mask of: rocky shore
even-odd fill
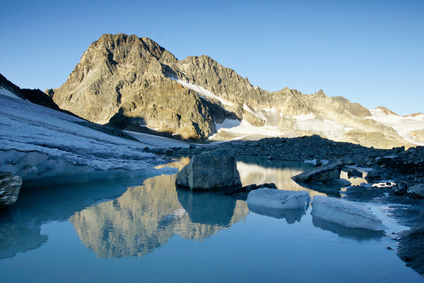
[[[352,201],[377,202],[387,204],[393,217],[401,224],[410,227],[410,230],[393,235],[399,242],[398,254],[400,258],[422,275],[424,275],[424,239],[423,235],[424,219],[424,147],[412,147],[408,149],[402,147],[390,149],[378,149],[365,147],[355,144],[336,142],[325,139],[318,136],[290,138],[270,138],[257,141],[236,141],[203,145],[192,145],[188,148],[145,148],[144,151],[153,153],[172,158],[182,156],[191,156],[219,148],[233,154],[239,159],[259,158],[270,161],[285,161],[306,162],[316,167],[331,161],[338,161],[342,169],[350,174],[366,172],[365,177],[368,183],[347,187],[346,191],[340,192],[340,186],[336,187],[336,195],[343,193],[344,198]],[[335,191],[330,185],[317,183],[314,188],[318,190],[320,186]]]

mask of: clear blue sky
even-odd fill
[[[80,1],[42,0],[36,1],[2,0],[0,4],[0,73],[19,86],[25,88],[56,88],[65,82],[86,49],[104,33],[125,33],[153,39],[181,60],[188,56],[206,54],[225,66],[231,68],[244,77],[248,77],[251,83],[267,90],[277,90],[288,87],[310,94],[322,89],[328,96],[342,96],[370,108],[383,105],[402,115],[424,111],[424,0],[375,1],[371,0],[333,1],[247,1],[142,1]]]

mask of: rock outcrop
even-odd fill
[[[340,175],[341,171],[342,163],[340,160],[336,160],[327,164],[307,170],[291,178],[297,182],[305,183],[322,182],[327,182],[336,179],[340,179]]]
[[[15,203],[18,197],[20,189],[22,185],[22,179],[18,176],[15,175],[11,173],[4,172],[0,172],[0,209],[11,205]]]
[[[194,191],[233,191],[241,187],[241,182],[239,173],[236,166],[236,161],[234,156],[231,152],[223,150],[214,150],[216,151],[206,152],[195,156],[191,159],[189,164],[184,167],[178,174],[176,181],[177,187],[187,188]]]

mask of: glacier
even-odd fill
[[[50,184],[47,179],[54,183],[63,183],[84,181],[89,174],[98,178],[109,177],[111,172],[117,173],[124,173],[150,170],[154,171],[153,167],[164,162],[154,154],[143,152],[144,147],[157,144],[151,139],[146,143],[117,136],[110,133],[98,130],[98,126],[77,117],[41,106],[19,98],[10,91],[4,88],[0,88],[0,171],[13,173],[23,178],[24,182],[34,181],[33,185],[43,185]],[[157,145],[163,143],[162,139]]]
[[[388,228],[383,224],[381,219],[376,216],[371,212],[370,208],[364,205],[355,203],[349,201],[323,196],[314,196],[311,206],[313,207],[311,214],[314,218],[318,218],[330,222],[335,223],[350,228],[360,228],[375,231],[383,231]]]
[[[265,207],[272,209],[306,209],[309,204],[310,200],[310,196],[308,192],[304,191],[289,191],[272,189],[266,188],[256,190],[252,191],[248,194],[247,200],[247,204],[253,206]]]

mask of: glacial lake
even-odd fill
[[[189,160],[184,159],[161,167],[165,174],[154,176],[148,174],[130,178],[52,187],[31,188],[22,190],[19,200],[14,206],[0,214],[0,282],[420,282],[424,279],[396,256],[397,243],[389,234],[405,229],[391,219],[386,206],[373,203],[373,210],[389,228],[385,234],[346,228],[314,219],[311,215],[311,206],[305,211],[290,210],[284,211],[250,211],[245,200],[209,193],[192,193],[175,189],[176,168],[182,168]],[[298,164],[284,165],[267,162],[261,165],[244,162],[237,162],[243,184],[274,182],[279,189],[294,190],[307,190],[312,197],[323,193],[303,188],[289,178],[303,170]]]

